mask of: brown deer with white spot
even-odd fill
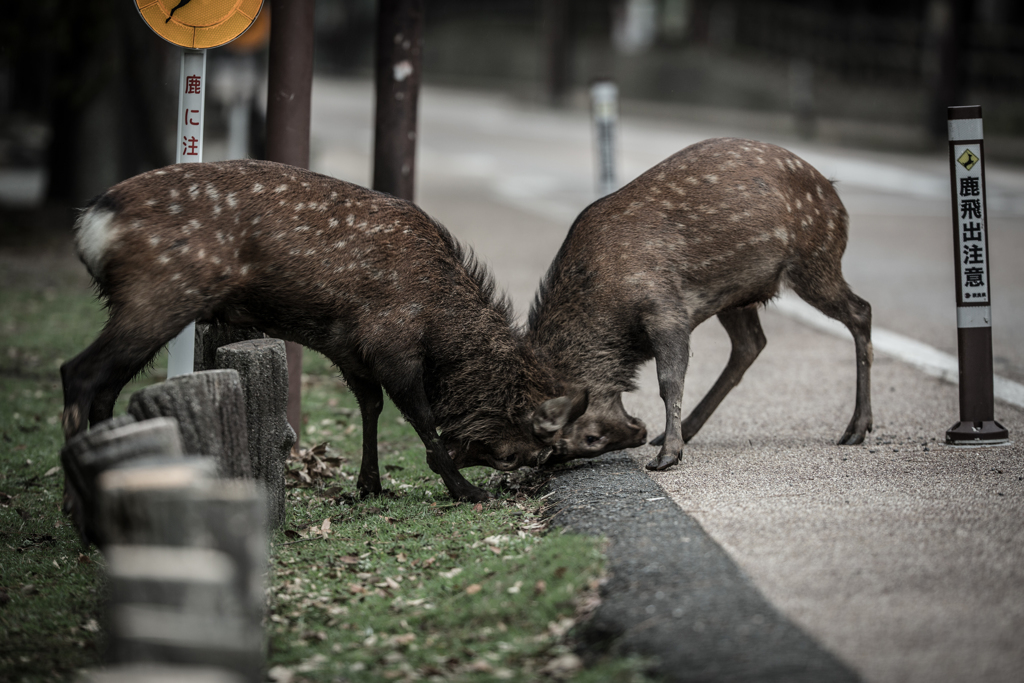
[[[839,444],[859,444],[871,429],[870,370],[872,361],[870,304],[853,294],[842,276],[841,259],[847,242],[848,216],[831,183],[808,164],[786,150],[770,144],[729,138],[707,140],[686,148],[653,167],[620,190],[591,204],[576,219],[539,289],[529,317],[527,338],[542,360],[571,381],[586,381],[591,390],[589,411],[566,429],[569,441],[584,441],[610,413],[627,420],[620,393],[634,389],[637,368],[653,357],[666,414],[665,432],[651,442],[662,447],[647,469],[663,470],[679,462],[684,443],[693,437],[766,345],[756,309],[788,286],[817,309],[846,325],[854,337],[856,360],[856,401],[854,414]],[[729,334],[733,351],[719,379],[685,420],[680,416],[691,330],[716,315]]]
[[[337,366],[360,404],[363,432],[362,463],[356,486],[365,494],[381,492],[377,455],[377,423],[385,390],[423,440],[430,469],[439,474],[455,499],[484,500],[489,495],[462,477],[458,468],[484,464],[502,471],[547,460],[548,451],[574,452],[563,431],[588,407],[586,387],[565,385],[538,361],[513,324],[508,300],[495,295],[492,276],[440,225],[410,202],[295,167],[252,160],[178,165],[142,174],[114,186],[82,213],[75,226],[75,244],[109,309],[109,319],[98,337],[84,352],[61,366],[65,403],[63,427],[66,439],[109,417],[119,392],[190,320],[219,321],[254,327],[321,352]],[[631,440],[609,439],[608,449],[642,444],[647,434],[626,430]],[[622,427],[609,423],[612,434]]]

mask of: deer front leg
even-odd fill
[[[436,424],[421,381],[414,381],[406,391],[398,392],[389,392],[396,404],[419,435],[426,449],[427,463],[431,470],[440,476],[454,499],[462,501],[482,502],[491,498],[490,494],[484,490],[475,486],[463,477],[437,435]],[[417,379],[422,375],[416,373]]]
[[[362,423],[362,460],[357,482],[357,489],[363,497],[380,494],[382,490],[378,461],[378,436],[377,432],[379,417],[383,407],[383,394],[381,386],[377,381],[350,372],[345,378],[359,404]]]
[[[658,455],[644,466],[649,470],[665,470],[679,462],[683,446],[681,416],[684,379],[688,363],[689,351],[689,332],[685,328],[677,327],[663,334],[651,335],[654,346],[660,394],[665,406],[666,414],[665,430]]]
[[[737,309],[729,309],[718,314],[718,318],[730,337],[731,345],[731,353],[725,368],[710,390],[682,423],[681,430],[683,442],[688,443],[695,435],[732,389],[739,384],[745,372],[752,364],[766,344],[755,305]],[[662,445],[665,437],[664,433],[649,442],[653,445]]]

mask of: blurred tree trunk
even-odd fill
[[[545,53],[544,57],[546,94],[549,104],[556,107],[562,105],[570,85],[571,73],[571,30],[569,18],[569,0],[547,0],[543,3],[542,16],[542,25]]]
[[[424,10],[424,0],[380,0],[379,5],[375,66],[376,96],[373,188],[410,201],[414,200],[415,157],[417,128],[418,95],[422,76],[422,57]]]
[[[59,205],[80,205],[112,184],[143,171],[170,163],[169,126],[176,114],[169,57],[176,49],[149,31],[131,3],[62,4],[60,12],[47,17],[52,42],[51,59],[44,75],[53,83],[47,108],[51,134],[47,155],[48,182],[46,202]]]
[[[85,3],[72,3],[42,19],[45,23],[39,30],[52,30],[51,72],[43,75],[52,81],[52,92],[48,105],[51,136],[47,152],[48,183],[46,198],[48,203],[69,205],[80,201],[77,190],[83,127],[82,122],[85,110],[107,86],[112,75],[111,53],[109,46],[112,36],[112,6],[105,3],[95,7]]]
[[[927,29],[925,65],[925,76],[928,90],[926,123],[930,136],[937,141],[947,140],[947,107],[970,104],[964,100],[967,94],[967,60],[969,56],[969,45],[975,12],[973,0],[932,0],[927,7],[926,25]]]

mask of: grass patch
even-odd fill
[[[362,438],[357,404],[325,358],[307,350],[304,361],[302,449],[291,462],[285,527],[273,537],[268,585],[268,665],[273,676],[294,681],[511,680],[643,681],[643,663],[632,659],[607,660],[582,669],[571,648],[572,626],[593,606],[604,562],[598,540],[548,531],[535,481],[517,476],[492,477],[490,469],[467,470],[470,480],[497,493],[497,499],[481,505],[453,503],[439,477],[428,470],[421,442],[389,402],[380,420],[379,446],[385,495],[361,501],[354,491]],[[104,312],[89,290],[75,284],[34,284],[30,278],[0,291],[0,669],[0,681],[65,681],[81,668],[101,665],[104,647],[102,624],[103,558],[94,548],[83,549],[70,522],[59,512],[63,479],[59,469],[61,391],[58,366],[91,343],[104,321]],[[162,359],[151,377],[139,379],[123,393],[117,411],[122,413],[131,390],[162,377]]]

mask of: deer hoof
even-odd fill
[[[463,501],[476,503],[479,502],[481,503],[490,500],[493,496],[483,489],[476,487],[470,487],[455,498]]]
[[[864,442],[865,437],[865,433],[858,433],[846,432],[838,442],[838,445],[858,445]]]
[[[858,445],[863,443],[867,432],[872,431],[872,425],[869,421],[866,425],[857,425],[855,419],[848,427],[837,443],[840,445]]]
[[[663,471],[673,466],[679,462],[679,456],[661,453],[658,456],[650,461],[645,465],[646,469],[654,471]]]

